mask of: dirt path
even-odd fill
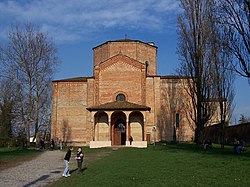
[[[57,150],[53,151],[46,151],[34,159],[23,163],[15,167],[13,167],[0,171],[0,187],[5,187],[9,186],[16,187],[28,187],[33,186],[31,187],[40,186],[45,186],[62,177],[62,175],[64,168],[64,164],[63,159],[65,152],[59,151],[60,150]]]

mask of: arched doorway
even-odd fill
[[[119,119],[115,122],[114,127],[114,144],[117,145],[126,145],[126,125],[124,120],[120,119]]]
[[[112,144],[115,145],[126,145],[126,115],[122,112],[116,112],[112,114]]]

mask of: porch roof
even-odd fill
[[[143,105],[141,105],[133,103],[126,101],[113,101],[115,102],[104,103],[106,104],[101,104],[96,106],[88,107],[87,110],[91,111],[108,110],[106,111],[115,110],[123,110],[127,111],[132,110],[149,111],[151,110],[151,108],[147,106]]]

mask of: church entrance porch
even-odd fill
[[[106,147],[115,146],[121,146],[142,147],[147,147],[147,141],[143,141],[146,139],[145,129],[145,112],[151,109],[150,108],[142,105],[138,105],[133,103],[125,102],[114,102],[92,107],[88,109],[91,113],[93,124],[93,141],[90,142],[90,148]],[[132,135],[133,139],[132,145],[130,145],[129,138]]]

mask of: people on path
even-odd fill
[[[45,150],[45,144],[43,139],[41,138],[39,142],[40,148],[40,149]]]
[[[51,138],[50,145],[51,149],[54,150],[55,144],[54,140],[52,139]]]
[[[64,168],[58,167],[63,164],[63,160],[66,152],[61,151],[45,151],[30,159],[26,159],[21,162],[17,164],[14,159],[11,165],[6,164],[0,165],[1,170],[0,171],[0,187],[25,187],[46,186],[50,186],[53,182],[59,180],[62,175]],[[59,174],[58,171],[62,171]],[[1,159],[1,152],[0,157]]]
[[[63,144],[61,139],[59,141],[59,145],[61,151],[63,148]]]
[[[66,177],[70,176],[69,169],[69,163],[71,155],[72,150],[73,152],[73,148],[74,147],[70,146],[69,145],[68,150],[64,158],[65,167],[64,172],[62,176]]]
[[[80,147],[78,147],[76,158],[78,167],[78,173],[79,175],[82,171],[82,166],[84,154],[83,155],[82,148]]]

